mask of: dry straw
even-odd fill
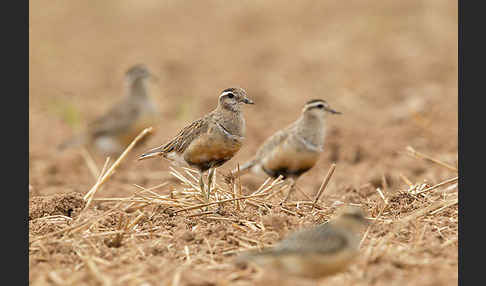
[[[273,225],[266,225],[265,215],[277,211],[280,216],[292,217],[289,231],[305,222],[315,222],[316,215],[330,215],[334,209],[333,204],[318,204],[335,171],[336,164],[332,164],[322,181],[318,192],[314,198],[310,198],[302,191],[305,201],[291,201],[281,206],[278,196],[282,196],[287,185],[282,177],[274,179],[268,178],[257,188],[243,196],[241,178],[227,178],[221,185],[220,175],[215,174],[212,184],[212,192],[208,198],[202,196],[198,183],[197,172],[188,168],[170,167],[171,181],[176,181],[176,187],[164,180],[151,188],[133,184],[136,189],[130,197],[93,199],[95,194],[109,179],[135,144],[152,129],[147,129],[138,135],[117,160],[110,166],[107,158],[95,184],[84,196],[87,209],[92,200],[115,203],[112,208],[97,215],[86,218],[88,211],[77,217],[49,216],[35,222],[56,221],[70,224],[65,228],[31,239],[30,249],[43,249],[48,242],[56,241],[60,243],[90,243],[94,246],[75,251],[84,267],[78,266],[95,282],[102,285],[120,285],[136,277],[126,275],[118,277],[106,275],[105,270],[110,263],[85,250],[98,248],[96,239],[107,240],[121,248],[122,253],[133,253],[125,244],[142,253],[148,252],[137,245],[167,243],[164,247],[172,249],[173,235],[165,232],[164,221],[168,216],[175,217],[179,216],[194,223],[193,230],[200,229],[204,231],[208,225],[223,225],[224,237],[204,237],[203,243],[194,248],[188,243],[180,246],[174,254],[180,258],[167,272],[170,285],[183,285],[186,270],[190,267],[196,269],[226,271],[226,284],[238,279],[253,279],[256,274],[250,269],[243,270],[235,268],[228,257],[250,249],[259,249],[270,246],[282,238]],[[458,237],[454,230],[454,219],[450,218],[451,224],[444,226],[436,219],[448,213],[448,209],[457,204],[457,176],[420,189],[421,184],[415,184],[401,173],[400,177],[410,189],[419,190],[415,193],[394,190],[383,174],[382,179],[382,189],[376,188],[371,200],[367,198],[359,203],[370,215],[370,219],[374,221],[366,230],[360,241],[361,256],[359,262],[363,274],[380,258],[392,264],[403,252],[402,231],[415,232],[410,251],[418,249],[428,235],[435,230],[440,231],[444,239],[438,246],[442,250],[447,247],[454,247]],[[82,281],[82,275],[67,278],[52,270],[49,275],[49,281],[62,285]],[[122,211],[117,225],[99,227],[101,220],[114,215],[115,211]],[[399,196],[409,196],[412,206],[396,204]],[[445,163],[435,160],[421,153],[414,153],[416,158],[425,158],[443,167]],[[132,266],[143,274],[139,265]],[[343,201],[345,205],[347,198],[344,193]],[[52,238],[57,235],[64,235],[60,238]],[[166,216],[159,216],[163,210]],[[430,249],[436,246],[427,245]]]
[[[333,163],[330,168],[320,187],[318,192],[316,196],[312,205],[312,210],[314,209],[320,197],[327,186],[329,182],[331,177],[333,174],[337,164]]]
[[[441,161],[430,156],[417,151],[412,147],[411,146],[407,146],[406,150],[408,151],[407,155],[408,154],[416,158],[418,158],[430,161],[435,163],[439,165],[455,172],[459,172],[457,168],[450,165]]]
[[[102,172],[94,186],[90,189],[84,197],[84,199],[86,202],[85,209],[88,208],[95,194],[108,179],[114,174],[116,169],[121,162],[135,145],[140,140],[152,131],[152,126],[143,130],[129,145],[114,163],[110,167],[106,172]],[[107,158],[103,170],[105,169],[109,161],[109,158]]]

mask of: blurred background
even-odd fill
[[[401,153],[408,145],[453,165],[457,165],[457,110],[458,36],[457,1],[430,0],[388,1],[225,1],[87,0],[83,1],[33,0],[29,2],[29,182],[38,194],[58,193],[70,190],[87,191],[95,181],[77,149],[59,153],[55,146],[83,129],[87,123],[102,114],[123,95],[124,73],[132,64],[143,63],[159,78],[150,82],[150,93],[160,108],[163,120],[149,140],[133,152],[113,179],[98,196],[124,196],[134,191],[133,183],[149,186],[161,183],[157,174],[168,170],[168,165],[164,160],[134,161],[135,156],[172,138],[181,128],[214,108],[220,92],[227,87],[238,86],[245,88],[256,105],[243,107],[247,123],[247,139],[241,151],[220,169],[224,172],[249,159],[266,138],[298,117],[305,101],[316,98],[324,99],[343,115],[329,117],[325,150],[315,168],[303,175],[298,184],[310,195],[316,191],[332,162],[337,162],[336,171],[326,192],[338,194],[345,189],[369,183],[376,184],[384,174],[395,188],[405,184],[397,178],[402,173],[414,181],[427,180],[435,182],[451,177],[447,169],[430,168]],[[261,183],[266,178],[253,178],[248,174],[248,185]],[[96,158],[100,168],[105,158]]]

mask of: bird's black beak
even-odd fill
[[[248,104],[254,104],[254,102],[250,99],[247,97],[245,97],[242,101],[243,103]]]
[[[325,110],[333,114],[343,114],[340,112],[335,110],[328,107],[325,107]]]

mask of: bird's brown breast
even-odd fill
[[[233,139],[218,133],[206,132],[208,133],[203,134],[193,141],[184,152],[184,160],[191,165],[197,166],[201,169],[207,169],[213,166],[215,167],[221,165],[225,162],[230,159],[238,152],[242,145],[242,141]]]
[[[356,256],[356,252],[349,249],[344,249],[337,254],[329,255],[324,255],[316,253],[306,253],[285,255],[281,256],[269,257],[267,262],[262,264],[291,275],[312,278],[320,278],[334,274],[344,270]]]
[[[319,157],[319,153],[295,147],[290,144],[282,144],[274,149],[273,152],[262,161],[262,166],[264,170],[272,176],[277,176],[281,174],[285,177],[292,176],[298,176],[310,169],[315,165]]]

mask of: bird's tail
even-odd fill
[[[164,156],[165,152],[163,150],[163,146],[159,147],[157,147],[150,150],[144,153],[138,157],[138,160],[143,160],[151,158],[156,157]]]
[[[233,261],[234,264],[241,267],[248,264],[250,262],[252,262],[258,264],[262,264],[263,259],[264,260],[268,257],[267,254],[271,254],[271,249],[265,249],[261,250],[252,250],[244,252],[237,256]]]
[[[257,163],[257,160],[255,159],[253,160],[251,160],[245,163],[239,167],[239,171],[238,169],[233,170],[232,172],[233,176],[240,176],[245,174],[249,172],[253,166]]]
[[[86,143],[86,136],[83,134],[79,135],[78,135],[71,138],[58,145],[57,148],[60,151],[62,151],[68,148],[72,147],[76,147],[82,145]]]

